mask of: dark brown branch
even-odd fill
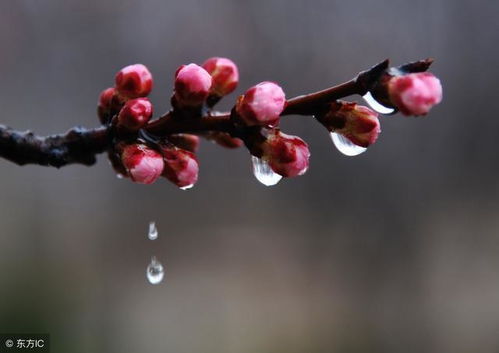
[[[321,107],[329,102],[348,96],[355,94],[359,94],[361,92],[361,88],[354,79],[343,84],[321,91],[306,95],[296,97],[288,100],[287,105],[282,115],[289,115],[293,114],[302,115],[313,115],[318,111],[318,107]]]
[[[101,127],[94,129],[85,129],[81,127],[76,127],[63,134],[53,135],[45,137],[36,136],[30,131],[23,132],[17,131],[0,124],[0,156],[13,162],[19,165],[33,164],[37,164],[45,166],[51,166],[59,168],[68,164],[77,164],[91,165],[96,162],[96,154],[104,152],[111,142],[109,129],[105,127]]]
[[[157,119],[152,121],[146,126],[145,130],[150,133],[157,136],[164,136],[177,133],[193,133],[209,131],[216,131],[233,133],[234,126],[230,119],[230,113],[211,112],[209,115],[206,115],[200,119],[188,119],[184,120],[173,117],[171,113],[167,113],[163,116]]]
[[[113,130],[112,126],[89,129],[76,127],[63,134],[41,137],[29,132],[20,132],[0,124],[0,156],[20,165],[31,164],[58,167],[77,163],[87,165],[93,165],[96,161],[96,155],[107,150],[113,143]],[[289,99],[282,115],[296,114],[301,115],[312,115],[321,110],[326,103],[355,94],[365,94],[380,77],[388,67],[388,59],[361,73],[354,79],[339,85],[314,93]],[[143,130],[159,138],[176,133],[200,133],[213,131],[226,132],[235,137],[241,137],[245,133],[232,121],[230,113],[211,112],[201,118],[197,117],[181,119],[170,112],[150,122]]]
[[[387,59],[367,70],[360,73],[356,78],[344,83],[324,90],[290,99],[287,101],[287,105],[282,115],[298,114],[299,115],[314,115],[327,103],[355,94],[364,95],[381,76],[389,66],[389,60]]]

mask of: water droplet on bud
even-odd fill
[[[123,179],[124,177],[124,175],[119,173],[117,173],[116,176],[118,179]]]
[[[191,189],[194,185],[195,184],[190,184],[183,187],[180,187],[181,190],[187,190]]]
[[[158,231],[155,222],[154,223],[153,221],[149,223],[148,236],[148,237],[150,240],[154,240],[158,238]]]
[[[336,148],[343,154],[347,156],[355,156],[364,152],[368,149],[354,144],[349,139],[338,133],[332,132],[331,131],[330,136]]]
[[[258,181],[266,186],[272,186],[277,184],[282,178],[282,176],[276,173],[272,170],[267,162],[257,157],[253,156],[251,157],[253,168],[253,173]]]
[[[372,96],[370,92],[367,92],[363,97],[363,98],[370,107],[375,111],[381,114],[390,114],[394,113],[395,109],[388,107],[385,106],[380,103]]]
[[[162,264],[153,256],[150,263],[147,267],[146,274],[147,274],[147,278],[150,283],[155,285],[161,283],[164,277],[164,268]]]

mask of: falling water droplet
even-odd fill
[[[154,240],[158,238],[158,231],[155,222],[153,222],[153,221],[149,223],[148,237],[150,240]]]
[[[182,190],[187,190],[191,189],[194,185],[195,184],[189,184],[189,185],[182,187],[179,188]]]
[[[257,180],[266,186],[272,186],[277,184],[282,178],[282,176],[276,173],[272,170],[267,162],[257,157],[252,156],[253,173]]]
[[[150,263],[147,267],[146,274],[147,274],[147,278],[150,283],[155,285],[160,283],[163,279],[164,275],[164,268],[162,264],[153,256]]]
[[[349,140],[349,139],[338,133],[332,132],[331,131],[330,136],[336,148],[342,153],[347,156],[355,156],[360,154],[366,151],[367,149],[363,147],[356,145]]]
[[[368,104],[372,109],[381,114],[389,114],[394,113],[395,109],[388,107],[385,106],[380,103],[372,96],[370,92],[367,92],[363,97],[363,98]]]

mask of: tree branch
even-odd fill
[[[96,154],[104,152],[109,146],[111,141],[110,136],[110,128],[106,127],[101,127],[93,129],[87,129],[80,127],[75,127],[63,134],[53,135],[45,137],[38,136],[29,131],[23,132],[17,131],[0,124],[0,156],[19,165],[34,164],[38,164],[44,166],[51,166],[59,168],[68,164],[74,164],[93,165],[96,161]]]
[[[45,166],[61,167],[70,164],[93,165],[96,161],[96,154],[104,152],[113,145],[114,131],[114,124],[91,129],[86,129],[82,127],[76,127],[63,134],[42,137],[35,135],[30,131],[22,132],[0,125],[0,156],[19,165],[34,164]],[[366,71],[362,72],[355,78],[342,84],[317,92],[289,99],[286,104],[286,108],[281,115],[313,115],[328,103],[355,94],[364,94],[388,67],[388,60],[386,60]],[[170,111],[159,118],[149,122],[144,131],[157,137],[162,138],[174,133],[189,133],[200,134],[212,131],[225,132],[235,137],[241,137],[244,133],[244,128],[234,123],[230,112],[208,112],[199,117],[181,119]]]

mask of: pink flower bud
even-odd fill
[[[439,79],[429,72],[421,72],[419,73],[413,73],[401,76],[395,76],[390,79],[388,83],[388,90],[391,103],[395,106],[405,115],[426,115],[432,107],[442,101],[442,87]]]
[[[119,98],[117,92],[115,88],[108,88],[101,92],[99,97],[98,104],[98,114],[100,122],[103,124],[107,123],[108,119],[118,111],[123,104]]]
[[[280,115],[284,109],[286,101],[285,94],[280,86],[272,82],[265,81],[252,87],[242,96],[238,100],[236,104],[236,111],[247,126],[251,126],[258,125],[262,126],[267,125],[276,126],[279,122]]]
[[[164,170],[162,175],[180,188],[187,188],[193,185],[197,182],[199,168],[196,156],[191,152],[175,147],[164,147],[162,151],[165,164]]]
[[[125,146],[121,154],[121,157],[123,164],[131,178],[134,182],[144,184],[150,184],[157,180],[163,171],[164,165],[163,156],[156,151],[142,144],[134,144]]]
[[[211,94],[221,97],[233,92],[237,86],[239,79],[239,74],[238,69],[235,63],[228,58],[214,57],[205,61],[203,68],[211,75],[213,82],[210,91]]]
[[[148,98],[138,98],[127,101],[121,110],[118,116],[118,125],[127,129],[131,131],[137,131],[147,124],[150,119],[152,115],[152,105]]]
[[[380,131],[380,125],[377,113],[367,107],[351,102],[345,102],[339,101],[331,104],[329,110],[324,114],[317,115],[317,119],[329,130],[343,135],[356,145],[366,148],[375,142],[379,135]]]
[[[268,135],[266,140],[262,146],[263,152],[262,158],[268,162],[273,171],[284,177],[292,177],[304,174],[307,170],[309,165],[309,160],[310,154],[307,143],[298,137],[284,134],[277,130],[275,130]]]
[[[147,67],[141,64],[133,64],[122,69],[116,74],[115,81],[116,88],[120,95],[129,99],[132,98],[145,97],[151,92],[153,83],[152,75],[151,74]]]
[[[198,150],[200,143],[200,139],[198,136],[190,134],[186,134],[180,133],[182,134],[176,134],[168,135],[167,139],[171,143],[180,148],[194,153]]]
[[[115,88],[110,87],[102,91],[99,97],[98,106],[98,107],[102,107],[104,109],[110,109],[112,104],[113,98],[116,92]]]
[[[176,72],[174,85],[175,91],[175,97],[180,106],[199,106],[205,101],[209,94],[210,89],[212,85],[212,79],[209,73],[201,67],[192,63],[190,64],[181,66]]]

